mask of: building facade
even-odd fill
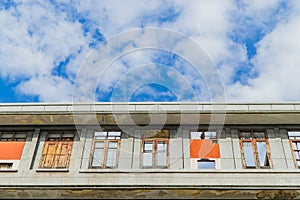
[[[296,199],[300,197],[300,125],[300,103],[269,103],[243,104],[233,103],[229,104],[197,103],[131,103],[57,104],[34,103],[30,104],[0,104],[0,198],[148,198],[228,198],[232,199],[241,198],[255,199],[268,198]]]

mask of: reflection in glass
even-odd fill
[[[204,160],[200,160],[196,163],[198,164],[198,169],[215,169],[215,163],[214,161]]]
[[[152,152],[150,153],[143,153],[143,166],[146,167],[152,167]]]
[[[167,161],[166,163],[167,158],[166,151],[167,153],[167,149],[166,142],[158,142],[157,147],[157,165],[160,166],[167,166]]]
[[[260,166],[261,167],[269,166],[268,158],[267,156],[266,143],[264,142],[258,142],[256,143],[257,145],[258,154]]]
[[[112,167],[116,166],[116,161],[117,149],[108,149],[107,153],[106,166],[108,167]]]
[[[103,150],[101,149],[94,149],[94,152],[92,162],[92,167],[97,167],[101,166],[102,158],[102,154]]]
[[[245,161],[246,165],[246,167],[255,167],[256,165],[255,166],[255,162],[252,146],[253,145],[249,142],[243,142],[244,156]]]

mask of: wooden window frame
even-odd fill
[[[0,141],[21,141],[25,142],[28,136],[28,131],[0,131]],[[5,138],[1,137],[4,135],[2,134],[12,134],[12,137],[10,138]],[[25,134],[25,137],[22,137],[20,138],[17,137],[15,136],[19,134]]]
[[[198,130],[191,130],[190,133],[190,139],[193,140],[211,140],[215,142],[218,140],[218,130],[210,130],[204,129],[200,129]],[[208,132],[214,132],[216,133],[216,137],[214,138],[205,138],[205,133]],[[201,134],[200,138],[192,138],[191,135],[192,132],[197,132],[201,133]]]
[[[94,131],[94,135],[93,139],[91,152],[90,157],[89,168],[98,169],[109,169],[118,168],[119,162],[120,147],[122,134],[122,131],[118,130],[110,130],[108,131]],[[115,166],[106,166],[107,157],[108,149],[109,149],[108,144],[111,142],[117,142],[117,148],[113,148],[113,149],[117,149],[116,158],[116,162]],[[95,144],[98,142],[103,142],[103,148],[97,148],[98,149],[102,149],[102,159],[100,165],[101,166],[93,166],[94,152],[96,148],[95,148]],[[119,139],[109,139],[109,132],[120,132],[120,134]],[[95,133],[98,132],[105,132],[107,133],[105,137],[105,139],[95,139]]]
[[[69,167],[71,154],[72,154],[73,144],[75,136],[75,131],[55,131],[51,132],[51,130],[47,135],[45,139],[45,143],[43,149],[42,156],[40,161],[39,168],[52,169],[65,169]],[[65,133],[70,133],[74,136],[72,137],[63,137],[64,132]],[[54,149],[53,153],[48,152],[49,148],[53,145],[54,145]],[[66,157],[64,162],[62,166],[60,162],[60,161],[64,156]],[[67,148],[67,153],[63,152],[63,148],[66,144]],[[51,137],[52,134],[59,134],[59,137]]]
[[[258,169],[256,168],[263,169],[271,169],[273,168],[271,160],[271,155],[269,145],[267,132],[264,130],[240,130],[238,133],[239,138],[240,148],[242,156],[242,160],[243,168],[248,169]],[[266,145],[267,157],[269,164],[269,166],[260,166],[259,155],[257,144],[259,142],[265,142]],[[243,146],[243,143],[251,143],[254,159],[255,163],[255,167],[251,167],[246,165],[245,154]],[[254,133],[256,132],[264,132],[264,139],[258,139],[254,137]],[[242,139],[241,136],[241,132],[250,132],[251,134],[250,138],[248,139]]]
[[[152,169],[150,168],[161,169],[165,169],[169,168],[170,165],[169,160],[169,138],[143,138],[141,144],[141,163],[140,162],[141,168],[145,168]],[[166,166],[158,166],[156,161],[158,150],[158,143],[161,142],[165,142],[167,147],[166,152]],[[143,161],[143,157],[145,152],[144,151],[144,146],[145,142],[153,142],[152,153],[152,166],[144,166]]]
[[[300,150],[295,150],[293,145],[294,141],[296,143],[300,143],[300,139],[291,139],[288,133],[291,132],[300,132],[300,130],[287,130],[287,135],[289,140],[290,146],[292,150],[293,157],[294,163],[296,168],[300,169],[300,164],[299,166],[297,161],[300,161],[300,157],[298,160],[296,157],[295,152],[299,152],[299,156],[300,154]],[[293,137],[292,135],[291,137]]]

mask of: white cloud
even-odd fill
[[[40,101],[53,102],[68,102],[70,101],[70,97],[72,94],[72,86],[69,81],[60,77],[54,76],[42,76],[44,77],[40,77],[32,78],[27,81],[25,81],[18,85],[17,90],[19,92],[29,95],[38,96],[38,97]]]
[[[295,6],[288,18],[288,20],[277,25],[275,29],[264,37],[257,45],[257,55],[253,58],[252,62],[259,76],[251,80],[249,85],[245,86],[238,84],[229,89],[229,98],[234,100],[263,101],[300,101],[300,81],[299,77],[300,71],[300,62],[299,58],[300,42],[298,35],[300,35],[300,26],[299,28],[300,20],[299,7]]]
[[[298,55],[300,43],[296,36],[300,34],[299,26],[300,22],[300,3],[287,1],[288,8],[282,8],[278,9],[282,0],[268,0],[262,1],[256,0],[251,3],[244,2],[242,6],[232,0],[216,1],[193,1],[189,0],[179,1],[164,1],[158,0],[149,2],[132,0],[124,1],[99,1],[95,0],[77,1],[59,0],[58,3],[69,3],[64,10],[46,1],[39,2],[27,0],[18,2],[16,9],[0,10],[0,27],[0,75],[16,82],[20,81],[17,90],[25,95],[37,95],[41,101],[71,101],[74,94],[70,93],[75,74],[80,73],[80,65],[89,58],[91,49],[89,46],[94,30],[99,29],[106,39],[109,39],[117,34],[141,26],[158,26],[171,29],[185,34],[190,37],[203,47],[214,63],[219,67],[223,80],[226,85],[228,101],[299,100],[300,83],[297,78],[299,66]],[[107,70],[100,86],[106,92],[113,88],[115,83],[127,72],[138,65],[149,64],[153,58],[153,53],[142,53],[136,52],[118,60],[111,66]],[[228,36],[237,30],[242,38],[252,34],[246,30],[254,27],[241,26],[250,19],[249,26],[255,24],[265,35],[256,45],[258,54],[251,60],[247,60],[247,50],[245,44],[240,41],[235,41]],[[190,68],[176,63],[172,68],[191,84],[197,87],[201,86],[205,91],[201,96],[212,91],[206,91],[208,80],[200,80]],[[257,77],[247,80],[248,85],[243,85],[238,82],[232,85],[232,80],[237,69],[241,68],[240,64],[249,62],[258,75]],[[93,91],[99,82],[98,77],[103,69],[97,69],[92,65],[85,71],[87,78],[78,80],[86,90],[90,90],[89,96],[93,95]],[[172,37],[157,42],[158,35],[152,35],[147,41],[141,41],[140,37],[127,38],[135,40],[137,46],[147,42],[153,45],[169,47],[179,45],[172,41]],[[68,77],[60,77],[56,74],[50,74],[58,64],[71,56],[71,59],[64,70]],[[174,78],[174,85],[179,85],[178,90],[183,93],[186,88],[181,85],[182,80]],[[102,52],[108,59],[115,58],[116,53]],[[194,49],[184,49],[192,58],[196,57]],[[170,17],[171,20],[160,21],[158,17]],[[154,75],[150,73],[140,74],[140,77]],[[86,20],[86,24],[78,23],[81,19]],[[177,16],[168,16],[173,10]],[[132,45],[127,49],[133,49]],[[285,9],[285,13],[280,11]]]

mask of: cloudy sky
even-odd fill
[[[155,0],[151,1],[131,0],[39,0],[0,0],[0,102],[62,102],[83,101],[212,101],[218,98],[228,102],[263,102],[268,101],[287,102],[300,101],[300,1],[290,0],[255,0],[251,1],[233,0]]]

